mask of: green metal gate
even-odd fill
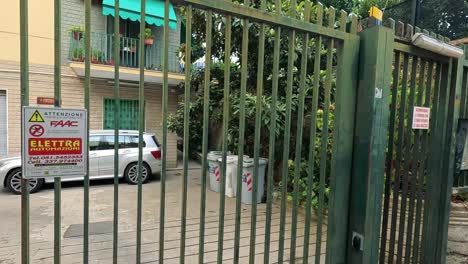
[[[396,26],[396,41],[394,45],[390,111],[388,133],[382,220],[379,263],[445,263],[449,205],[454,167],[454,153],[455,133],[457,129],[460,93],[466,94],[466,84],[462,89],[460,81],[460,64],[465,60],[445,57],[410,46],[405,43],[414,33],[420,33],[420,29],[399,22]],[[430,124],[428,130],[419,130],[412,127],[415,107],[430,107]],[[421,31],[444,42],[448,40],[427,31]],[[395,23],[391,21],[390,25],[395,29]],[[467,100],[464,96],[461,101]]]
[[[283,6],[281,1],[178,0],[173,3],[184,7],[186,32],[183,176],[180,183],[180,230],[176,255],[168,256],[166,244],[167,168],[169,70],[169,0],[165,0],[163,45],[162,134],[162,169],[160,181],[160,203],[158,222],[158,247],[150,260],[142,260],[142,178],[138,180],[135,262],[181,263],[230,262],[296,263],[367,263],[388,262],[436,263],[443,262],[448,216],[448,198],[453,179],[440,176],[453,174],[454,133],[458,116],[462,62],[424,51],[401,41],[403,26],[398,23],[395,41],[393,29],[381,27],[370,28],[358,35],[357,18],[342,11],[336,14],[336,10],[306,1],[302,6],[294,0]],[[223,87],[222,156],[218,215],[215,224],[217,238],[216,257],[207,260],[207,173],[211,90],[214,84]],[[245,211],[241,204],[242,159],[246,151],[246,101],[249,93],[256,97],[254,140],[254,169],[252,191],[255,198],[259,188],[258,173],[261,144],[268,144],[265,213],[259,214],[260,205],[254,203]],[[202,14],[202,19],[195,22],[205,24],[205,58],[202,142],[189,142],[190,124],[192,57],[192,28],[195,13]],[[189,145],[202,143],[202,162],[198,221],[198,252],[187,252],[188,208],[194,206],[188,199],[189,163]],[[239,124],[237,185],[234,211],[227,212],[225,190],[229,128],[232,123],[229,97],[234,88],[240,90]],[[28,0],[21,0],[21,79],[22,107],[29,104],[28,24]],[[55,0],[55,107],[60,107],[61,97],[61,13],[61,0]],[[85,0],[85,107],[90,113],[91,55],[91,0]],[[115,167],[118,167],[118,139],[120,123],[119,64],[120,35],[114,34],[115,75],[113,104],[115,139]],[[22,209],[22,263],[30,263],[30,199],[27,180],[23,178]],[[138,111],[139,141],[139,175],[142,171],[145,85],[145,54],[140,52],[138,61],[140,70]],[[54,263],[61,263],[61,179],[56,177],[54,196]],[[118,170],[114,171],[114,194],[112,263],[119,263],[119,191]],[[83,256],[82,263],[92,263],[89,229],[89,175],[84,183]],[[427,131],[413,131],[410,125],[414,105],[431,107],[431,129]],[[240,53],[236,66],[224,67],[224,79],[219,83],[211,77],[211,65],[215,60],[231,64],[234,49]],[[275,163],[281,164],[280,202],[275,205],[274,193]],[[271,84],[272,107],[266,110],[261,100],[267,83]],[[235,88],[231,79],[231,67],[239,67],[241,74]],[[308,172],[301,186],[300,166],[305,155]],[[143,52],[145,24],[140,22],[139,50]],[[262,132],[261,118],[266,115],[270,117],[268,133]],[[273,52],[272,69],[265,68],[266,52]],[[226,215],[233,215],[234,230],[225,229]],[[266,33],[275,35],[271,50],[266,50]],[[257,31],[259,46],[250,46],[251,31]],[[225,41],[223,47],[213,46],[214,32]],[[291,183],[288,187],[288,166],[290,158],[294,166]],[[250,218],[248,229],[242,229],[242,215]],[[227,249],[225,241],[228,234],[233,236],[233,246]],[[145,21],[145,0],[141,0],[141,21]],[[305,188],[305,203],[299,203],[300,188]],[[232,32],[233,22],[242,25],[242,32]],[[250,58],[247,50],[258,49],[258,57]],[[119,1],[115,0],[115,17],[119,19]],[[231,45],[234,37],[242,39],[239,47]],[[278,142],[283,146],[283,153],[275,155]],[[283,116],[276,109],[281,102],[285,108]],[[278,138],[276,126],[282,126],[284,132]],[[120,32],[118,23],[114,23],[114,32]],[[277,231],[272,232],[274,221],[278,222]],[[214,21],[222,21],[219,27],[214,28]],[[241,231],[248,231],[249,236],[241,236]],[[465,91],[463,99],[465,109],[467,96]],[[257,85],[247,85],[252,78]],[[312,192],[314,185],[318,186],[316,194]],[[278,208],[277,217],[273,215],[274,208]],[[296,132],[296,138],[291,139],[292,131]],[[287,198],[292,191],[290,204]],[[281,65],[281,58],[288,60]]]
[[[281,1],[269,2],[265,0],[254,2],[234,3],[230,1],[208,0],[185,0],[173,2],[186,7],[186,41],[184,155],[184,167],[181,185],[180,242],[177,261],[181,263],[195,261],[186,259],[187,209],[188,158],[188,144],[199,144],[199,142],[189,142],[190,125],[189,114],[191,88],[192,18],[195,11],[204,13],[202,24],[206,22],[202,159],[200,198],[198,263],[214,260],[205,260],[207,170],[210,87],[213,81],[210,75],[211,64],[214,59],[230,62],[233,49],[240,49],[240,129],[237,153],[240,161],[238,167],[236,204],[235,213],[234,247],[225,254],[224,237],[228,232],[224,230],[225,216],[225,193],[227,140],[223,141],[223,159],[221,171],[221,190],[219,196],[218,242],[216,262],[221,263],[228,260],[236,263],[247,262],[242,251],[248,250],[248,263],[261,259],[263,263],[277,262],[322,262],[345,263],[347,228],[341,220],[347,218],[353,133],[354,105],[359,38],[357,34],[357,18],[342,11],[337,15],[334,8],[325,9],[318,3],[312,11],[310,0],[299,6],[293,0],[286,9],[282,9]],[[257,96],[254,153],[255,166],[253,181],[253,198],[258,191],[259,145],[267,141],[269,145],[265,220],[257,220],[257,203],[252,204],[250,211],[250,244],[241,246],[241,182],[245,135],[245,105],[247,89]],[[166,0],[163,44],[162,169],[160,183],[159,236],[157,259],[160,263],[167,262],[165,242],[166,218],[167,143],[168,93],[169,0]],[[273,174],[275,161],[282,163],[282,183],[288,182],[288,159],[294,160],[295,166],[292,203],[287,203],[287,184],[282,184],[279,218],[278,247],[272,247]],[[27,0],[21,0],[21,73],[22,105],[26,106],[29,100]],[[85,108],[90,111],[91,0],[85,0],[85,33],[84,37],[85,79]],[[61,88],[60,13],[61,1],[55,0],[55,106],[60,108]],[[30,263],[29,222],[29,197],[27,180],[24,180],[22,199],[22,255],[23,263]],[[61,179],[55,178],[54,263],[61,263]],[[142,170],[142,135],[144,127],[145,71],[144,54],[140,52],[138,61],[140,68],[139,97],[139,175]],[[120,128],[119,72],[119,57],[120,37],[117,33],[114,37],[115,78],[114,95],[114,125],[116,142]],[[91,262],[90,254],[89,217],[89,176],[85,176],[84,203],[83,263]],[[310,172],[306,181],[307,189],[311,190],[314,183],[319,185],[318,193],[308,192],[305,203],[299,205],[299,169],[303,156],[308,156]],[[139,176],[138,188],[136,234],[136,263],[142,263],[142,182]],[[117,263],[119,254],[118,175],[115,169],[114,192],[113,263]],[[224,90],[223,139],[227,138],[230,119],[229,100],[231,86],[230,67],[225,67]],[[273,69],[264,69],[265,41],[267,30],[275,33],[273,48],[274,57]],[[222,35],[225,39],[224,47],[212,47],[213,19],[223,18]],[[273,107],[267,111],[262,109],[261,99],[265,82],[272,82]],[[242,47],[231,47],[232,22],[242,23]],[[261,115],[271,115],[270,133],[262,135],[260,131]],[[249,47],[249,30],[259,30],[259,47]],[[282,100],[286,108],[285,116],[278,116],[275,105]],[[275,155],[275,145],[277,140],[283,140],[284,148],[282,155]],[[302,142],[305,122],[312,126],[307,142]],[[139,49],[143,51],[145,24],[141,23]],[[284,126],[283,138],[277,138],[275,127],[278,122]],[[258,49],[258,59],[248,58],[248,49]],[[247,87],[247,78],[254,78],[258,81],[256,87]],[[257,223],[264,223],[264,235],[257,234]],[[145,18],[145,1],[141,0],[141,22]],[[213,58],[213,49],[223,50],[221,58]],[[297,141],[290,142],[292,128],[297,132]],[[119,18],[119,1],[115,0],[115,17]],[[257,63],[256,72],[248,72],[249,64]],[[118,143],[115,147],[115,167],[118,166]],[[281,43],[287,43],[287,55],[281,49]],[[318,118],[323,118],[323,127],[316,126]],[[287,58],[287,65],[279,65],[282,57]],[[119,23],[114,23],[114,32],[119,32]],[[317,203],[317,209],[312,208],[313,195]],[[305,217],[299,218],[299,210],[305,211]],[[295,55],[300,46],[303,56]],[[299,79],[299,86],[295,86],[294,79]],[[297,114],[293,117],[292,112],[296,106]],[[297,106],[293,105],[293,98],[297,98]],[[280,77],[284,70],[287,77]],[[298,230],[299,220],[303,228]],[[271,76],[266,76],[266,71],[271,72]],[[302,144],[311,144],[304,148]]]

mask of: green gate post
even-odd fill
[[[383,192],[388,125],[390,89],[392,66],[394,35],[393,30],[388,28],[375,26],[367,29],[360,33],[360,47],[359,76],[355,122],[355,129],[352,176],[351,181],[349,228],[347,246],[347,263],[377,263],[378,259],[382,196]]]
[[[355,100],[357,91],[358,75],[357,77],[359,58],[359,37],[356,35],[350,35],[337,48],[338,63],[337,70],[337,79],[335,101],[337,107],[335,111],[335,120],[339,120],[335,125],[333,137],[333,153],[331,169],[330,186],[331,192],[330,196],[327,235],[327,263],[345,263],[346,257],[347,238],[348,226],[342,222],[349,215],[350,173],[352,166],[351,159],[353,151],[353,141],[352,137],[354,129],[354,120],[355,112],[348,109],[353,109],[356,104]]]

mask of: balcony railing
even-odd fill
[[[91,32],[91,63],[95,64],[112,65],[116,64],[113,50],[113,46],[115,41],[113,34],[110,34]],[[137,68],[139,67],[139,39],[124,37],[120,37],[120,66],[124,67]],[[162,71],[162,42],[158,42],[155,40],[152,45],[146,44],[144,46],[145,69],[149,70]],[[71,31],[70,36],[69,60],[79,62],[83,62],[85,58],[84,34],[77,34]],[[180,73],[179,63],[174,53],[173,56],[169,56],[169,71],[175,73]]]

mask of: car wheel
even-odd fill
[[[124,176],[125,179],[128,183],[133,185],[138,184],[138,163],[130,163],[132,164],[128,165],[125,171]],[[146,182],[148,179],[151,172],[150,168],[147,164],[143,163],[142,170],[142,183]]]
[[[8,175],[6,179],[6,187],[12,192],[16,194],[21,194],[21,185],[22,173],[21,168],[17,168],[17,169],[12,170]],[[38,191],[42,186],[45,180],[41,179],[30,179],[28,180],[30,193],[33,193]]]

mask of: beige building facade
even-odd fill
[[[2,44],[0,51],[0,157],[20,154],[20,130],[21,126],[20,89],[20,47],[19,24],[19,0],[4,1],[0,10],[0,37]],[[29,0],[29,51],[30,105],[38,105],[38,97],[53,97],[54,91],[54,73],[53,69],[54,57],[53,36],[54,32],[53,13],[53,0]],[[90,108],[90,129],[109,129],[112,123],[110,110],[109,106],[113,103],[113,74],[114,66],[98,63],[91,66]],[[70,57],[70,33],[62,26],[62,106],[69,108],[84,108],[84,63],[75,61]],[[153,69],[147,69],[145,73],[145,123],[147,132],[154,133],[161,143],[162,135],[162,73]],[[139,70],[134,67],[125,67],[121,66],[121,85],[120,89],[121,99],[134,108],[123,107],[124,111],[136,111],[134,105],[138,99],[138,78]],[[176,111],[179,91],[178,85],[183,79],[183,75],[178,73],[170,73],[170,82],[168,107],[170,112]],[[94,30],[101,31],[109,26],[108,18],[100,13],[100,1],[93,1],[93,25],[99,23],[105,26],[92,27],[92,33],[105,34]],[[168,133],[167,149],[168,167],[177,167],[177,138],[176,134]],[[71,15],[67,16],[67,12],[76,12],[76,9],[66,10],[73,5],[84,6],[84,0],[65,0],[62,4],[62,24],[66,24]],[[179,46],[180,38],[180,20],[176,30],[171,30],[171,48],[175,49]],[[154,32],[159,32],[161,28],[153,27]]]

